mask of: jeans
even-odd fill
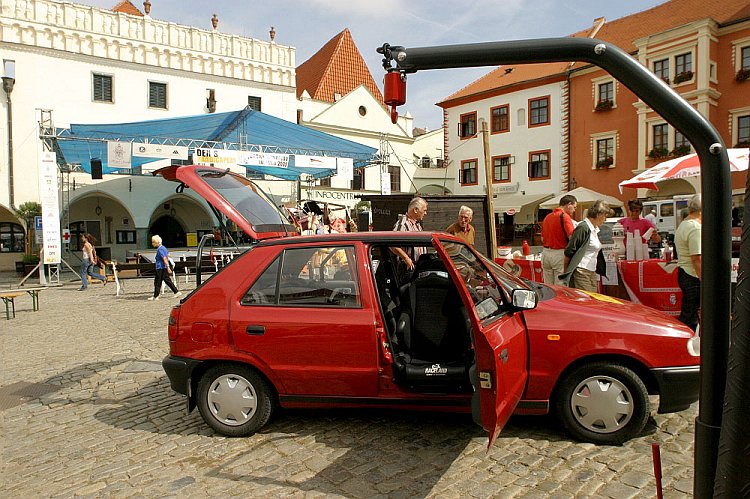
[[[82,289],[87,289],[88,283],[88,275],[90,275],[94,278],[104,281],[106,277],[100,274],[94,272],[94,267],[89,259],[82,259],[81,272]]]
[[[699,320],[700,298],[701,280],[690,275],[681,268],[678,268],[678,284],[682,291],[682,295],[681,310],[678,319],[695,331]]]

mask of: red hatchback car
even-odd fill
[[[699,347],[692,331],[673,318],[655,310],[602,295],[519,280],[454,237],[443,233],[376,232],[290,238],[293,229],[253,183],[243,177],[207,167],[190,166],[159,172],[195,189],[251,237],[253,245],[175,306],[169,320],[170,355],[162,362],[174,390],[187,396],[189,411],[197,407],[209,427],[226,436],[248,436],[268,422],[275,407],[372,407],[471,412],[493,441],[511,414],[555,414],[573,437],[598,444],[617,444],[641,434],[651,411],[648,394],[659,394],[659,413],[681,411],[698,399]],[[414,271],[408,271],[392,250],[399,247],[419,256]]]

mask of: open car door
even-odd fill
[[[528,375],[528,341],[526,329],[517,308],[509,302],[509,298],[479,257],[467,245],[439,239],[437,235],[433,239],[433,244],[457,287],[471,323],[472,339],[475,351],[475,363],[470,372],[474,393],[472,404],[473,419],[489,433],[489,445],[491,445],[514,411],[526,386]],[[535,302],[526,306],[533,308]]]
[[[159,175],[168,180],[180,182],[193,190],[234,223],[253,240],[257,240],[297,235],[296,228],[289,223],[285,215],[255,183],[243,176],[225,169],[198,165],[182,166],[174,165],[154,171],[153,175]]]

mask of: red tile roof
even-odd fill
[[[300,65],[296,70],[297,90],[298,97],[306,90],[313,99],[331,102],[335,102],[335,94],[345,95],[363,84],[384,106],[383,97],[353,40],[348,27],[329,41],[309,59]]]
[[[144,14],[132,3],[128,0],[123,0],[111,9],[114,12],[121,12],[127,14],[139,16],[144,16]]]
[[[704,0],[671,0],[650,9],[604,23],[596,34],[595,38],[607,41],[631,53],[636,51],[634,41],[645,36],[652,35],[702,19],[711,18],[720,24],[727,24],[732,22],[750,18],[750,0],[723,0],[719,2],[711,2]],[[565,72],[568,63],[550,63],[513,66],[501,66],[446,98],[437,105],[448,107],[464,100],[468,97],[484,94],[499,93],[499,89],[522,83],[554,76]],[[570,35],[576,37],[588,37],[592,31],[592,27]],[[505,74],[505,69],[514,68],[511,74]],[[586,66],[586,63],[577,63],[574,67]]]

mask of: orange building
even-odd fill
[[[750,70],[750,2],[746,0],[728,0],[718,3],[695,0],[673,0],[651,9],[601,25],[596,37],[613,43],[628,51],[644,65],[667,82],[716,127],[729,148],[750,140],[750,85],[736,75],[743,67]],[[666,159],[692,152],[691,146],[683,135],[606,72],[589,65],[576,64],[570,71],[570,175],[572,183],[624,199],[636,196],[633,190],[619,194],[618,183]],[[641,196],[663,196],[694,193],[699,179],[691,179],[668,183],[657,192],[640,191]],[[733,174],[733,189],[744,188],[745,173]],[[586,36],[585,31],[573,36]]]
[[[457,92],[438,104],[446,110],[446,147],[454,164],[461,165],[463,160],[461,149],[447,146],[456,140],[448,134],[458,126],[451,121],[469,103],[490,108],[503,105],[516,92],[562,80],[558,117],[561,140],[558,153],[551,153],[550,169],[562,185],[552,185],[551,191],[557,193],[584,187],[625,200],[631,197],[662,197],[695,192],[699,179],[672,181],[657,192],[629,189],[620,194],[618,183],[666,159],[693,151],[684,136],[609,74],[595,66],[583,63],[530,65],[523,71],[509,67],[501,67]],[[609,22],[601,18],[595,20],[593,26],[572,36],[597,38],[619,46],[668,83],[715,126],[728,147],[748,146],[750,140],[750,0],[724,0],[720,3],[701,0],[672,0],[653,8]],[[733,188],[744,193],[745,173],[732,174]],[[516,178],[520,190],[533,183],[533,178]],[[531,128],[525,146],[530,151],[536,150]],[[547,140],[540,134],[538,143]]]

